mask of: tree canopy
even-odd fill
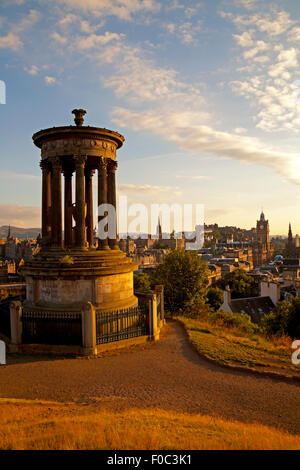
[[[201,301],[205,302],[206,289],[208,282],[208,271],[207,264],[198,256],[196,252],[180,250],[174,250],[167,254],[167,256],[161,261],[153,275],[155,284],[164,284],[165,300],[166,309],[173,313],[183,309],[193,301]]]
[[[237,269],[230,273],[226,274],[223,278],[218,280],[216,284],[220,289],[224,290],[227,285],[230,287],[231,293],[232,298],[240,298],[251,297],[252,291],[254,285],[254,281],[252,277],[248,275],[245,270],[241,269]]]

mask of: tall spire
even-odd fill
[[[291,223],[289,223],[288,239],[289,241],[293,241],[292,231],[291,227]]]
[[[10,224],[8,230],[7,240],[10,240],[12,238],[11,235],[11,229]]]
[[[162,230],[160,221],[160,217],[158,217],[157,233],[157,234],[160,240],[161,238],[162,240]]]

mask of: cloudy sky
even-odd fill
[[[237,0],[0,0],[0,79],[6,83],[7,96],[5,105],[0,104],[0,224],[12,224],[22,226],[39,226],[40,186],[39,152],[32,144],[31,135],[40,128],[72,124],[71,110],[77,106],[87,109],[86,124],[115,129],[124,134],[126,141],[118,156],[119,164],[118,176],[119,192],[136,202],[179,203],[200,203],[205,205],[206,224],[213,222],[250,228],[254,225],[262,207],[270,221],[272,235],[285,233],[290,220],[295,233],[300,233],[300,148],[299,144],[300,116],[300,5],[299,0],[271,1]]]

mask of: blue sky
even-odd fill
[[[1,0],[0,15],[0,80],[6,81],[7,101],[5,105],[0,104],[0,224],[12,224],[22,226],[39,226],[41,181],[38,150],[32,145],[31,134],[42,128],[72,123],[71,110],[77,106],[87,109],[86,124],[115,129],[125,135],[126,141],[118,155],[119,165],[118,175],[119,193],[128,195],[131,202],[203,203],[206,221],[252,228],[263,206],[273,234],[285,233],[290,220],[294,231],[300,233],[300,220],[297,216],[300,203],[300,162],[299,158],[300,90],[299,46],[300,42],[300,1],[209,0]]]

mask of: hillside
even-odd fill
[[[41,229],[39,228],[23,228],[11,226],[11,232],[12,236],[21,239],[32,238],[36,238],[41,231]],[[6,225],[0,227],[0,238],[7,238],[8,228],[10,228]]]

